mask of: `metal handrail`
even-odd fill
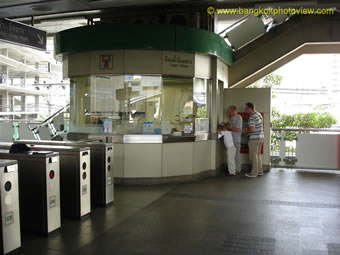
[[[340,130],[338,129],[331,129],[315,128],[272,128],[272,131],[289,131],[304,132],[308,131],[313,132],[340,132]]]
[[[42,122],[34,121],[27,120],[13,119],[2,119],[1,121],[0,119],[0,123],[14,123],[12,122],[20,123],[31,124],[35,124],[37,125],[41,123]]]
[[[54,113],[46,119],[45,120],[41,122],[40,126],[43,126],[52,120],[58,115],[62,112],[68,109],[70,105],[71,104],[67,104],[67,105],[63,107]]]

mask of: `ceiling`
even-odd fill
[[[259,4],[264,5],[289,6],[311,6],[334,7],[338,6],[340,10],[340,1],[338,0],[288,0],[14,0],[0,0],[0,18],[14,18],[44,15],[62,13],[95,10],[99,12],[102,10],[114,9],[118,9],[122,7],[141,6],[145,7],[159,5],[170,5],[168,4],[183,6],[213,6],[234,7],[243,6],[252,7]]]

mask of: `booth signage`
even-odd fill
[[[188,76],[193,76],[194,72],[194,54],[190,54],[171,52],[163,52],[162,66],[163,70],[163,74],[183,75]]]
[[[103,122],[103,133],[112,133],[112,119],[104,119]]]
[[[113,55],[100,55],[100,70],[112,70],[113,68]]]
[[[154,122],[150,121],[144,121],[143,129],[144,133],[153,133],[154,131]]]
[[[195,131],[198,132],[209,132],[209,119],[207,118],[196,118],[195,121]]]
[[[0,40],[2,40],[34,48],[41,50],[46,50],[46,32],[21,23],[11,21],[7,19],[0,19]]]
[[[161,133],[164,134],[171,134],[171,125],[170,121],[166,120],[165,120],[161,122]]]
[[[192,126],[188,124],[185,124],[184,127],[184,134],[190,134],[192,131]]]

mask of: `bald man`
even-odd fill
[[[229,123],[230,121],[231,126],[230,130],[232,133],[233,140],[234,146],[236,150],[235,157],[236,173],[240,173],[241,171],[240,149],[241,145],[242,125],[242,117],[238,114],[237,109],[235,105],[230,105],[227,109],[227,113],[230,119]]]

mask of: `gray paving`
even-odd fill
[[[23,245],[20,254],[168,254],[306,254],[335,255],[340,253],[340,175],[336,173],[313,172],[288,169],[272,169],[270,173],[258,178],[249,179],[242,176],[212,178],[194,183],[174,185],[128,187],[117,187],[115,204],[107,208],[95,208],[89,218],[82,221],[64,220],[62,229],[47,238],[27,235],[23,235]]]

